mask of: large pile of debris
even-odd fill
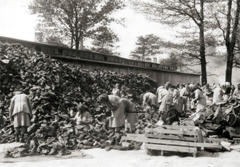
[[[126,86],[129,98],[136,103],[141,104],[141,100],[139,96],[142,92],[149,91],[154,91],[157,86],[157,82],[151,79],[147,76],[134,74],[121,74],[114,72],[105,71],[98,69],[92,71],[84,70],[77,66],[68,65],[56,60],[52,59],[44,54],[36,52],[34,49],[25,47],[21,45],[17,44],[0,43],[0,77],[1,83],[0,87],[1,115],[1,119],[6,120],[1,122],[0,143],[14,142],[14,130],[8,118],[8,109],[15,90],[21,88],[23,92],[29,95],[33,108],[33,117],[31,120],[32,125],[28,129],[29,138],[27,142],[31,145],[29,149],[32,153],[36,152],[44,154],[55,154],[60,150],[68,153],[67,149],[100,147],[104,148],[107,143],[115,143],[120,141],[121,135],[114,139],[110,137],[112,132],[108,127],[106,118],[111,114],[105,107],[98,104],[96,99],[100,94],[105,93],[110,94],[115,84],[119,83]],[[84,130],[80,133],[76,134],[74,130],[75,123],[72,119],[77,106],[80,103],[86,104],[93,118],[93,128],[90,130]]]

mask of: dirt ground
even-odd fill
[[[144,145],[140,150],[123,151],[113,150],[107,151],[103,149],[99,149],[79,150],[75,151],[67,157],[53,157],[39,155],[41,156],[27,157],[15,159],[8,159],[1,157],[0,160],[0,167],[64,167],[82,167],[80,166],[89,167],[159,167],[211,167],[240,167],[240,153],[234,150],[230,151],[213,153],[202,151],[198,152],[196,159],[190,154],[185,154],[172,152],[163,156],[153,156],[147,155]],[[9,147],[10,144],[0,144],[0,153],[4,152],[4,148]]]

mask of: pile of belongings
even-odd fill
[[[32,48],[28,48],[19,44],[0,43],[0,78],[1,82],[0,87],[0,116],[4,121],[1,122],[0,143],[14,142],[14,129],[9,120],[9,110],[10,101],[16,89],[21,88],[25,94],[29,95],[33,108],[33,116],[31,120],[31,125],[28,129],[28,133],[26,141],[29,145],[27,153],[32,154],[37,153],[46,155],[51,154],[68,154],[70,149],[75,149],[99,147],[103,148],[110,143],[110,145],[119,144],[122,133],[117,136],[112,136],[112,129],[109,129],[107,119],[111,114],[105,106],[98,104],[96,99],[100,94],[105,93],[110,94],[115,84],[119,83],[127,86],[127,91],[133,102],[139,104],[143,103],[139,97],[142,92],[149,91],[155,92],[154,88],[157,88],[157,82],[144,75],[131,73],[129,74],[120,74],[116,72],[104,71],[99,69],[91,70],[82,69],[78,66],[65,64],[60,61],[50,57],[41,52],[38,52]],[[77,109],[76,108],[79,103],[86,105],[93,119],[91,131],[83,129],[76,134],[75,127],[75,123],[72,118]]]
[[[205,135],[216,138],[226,138],[230,140],[231,140],[236,137],[240,138],[240,131],[235,130],[240,128],[240,102],[236,100],[232,100],[228,101],[223,101],[219,102],[212,106],[209,106],[198,112],[193,114],[188,118],[185,120],[191,120],[195,123],[193,124],[202,128],[201,129],[205,132],[206,132]]]

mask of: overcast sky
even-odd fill
[[[134,50],[136,41],[138,36],[149,34],[154,34],[164,39],[169,40],[174,40],[174,33],[176,29],[162,26],[161,24],[148,21],[142,14],[137,13],[132,9],[128,5],[125,9],[115,13],[115,16],[125,18],[125,26],[118,25],[114,25],[112,28],[114,32],[118,35],[120,39],[118,51],[122,57],[128,57],[131,51]],[[0,0],[0,36],[4,36],[26,40],[34,41],[34,34],[35,30],[34,28],[37,23],[36,21],[36,17],[30,14],[28,10],[28,5],[31,0]],[[222,67],[217,70],[215,69],[217,68],[214,64],[211,69],[208,63],[208,70],[213,71],[211,72],[218,71],[219,75],[212,81],[218,83],[218,82],[223,83],[224,79],[225,67]],[[232,76],[234,81],[240,82],[240,78]],[[237,73],[238,70],[234,70],[234,73]]]
[[[125,18],[125,26],[117,25],[116,24],[112,26],[113,31],[117,34],[120,39],[118,53],[119,51],[122,57],[128,57],[130,53],[135,47],[135,43],[138,36],[140,36],[152,33],[162,38],[169,39],[173,38],[173,32],[167,28],[162,26],[158,23],[154,23],[149,21],[141,14],[137,13],[129,7],[125,7],[124,10],[119,11],[114,15],[119,18]],[[36,17],[30,14],[28,10],[28,4],[32,0],[0,0],[0,36],[12,37],[21,39],[26,40],[34,41],[34,28],[36,24]]]

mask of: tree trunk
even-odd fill
[[[233,59],[234,55],[233,50],[230,44],[228,44],[227,49],[228,56],[227,57],[227,64],[225,76],[225,80],[226,82],[230,82],[231,84],[232,78],[232,73],[233,63]]]
[[[235,13],[235,17],[232,30],[232,35],[230,35],[231,33],[231,23],[232,19],[231,15],[232,7],[232,0],[229,0],[228,3],[227,23],[226,38],[225,42],[227,50],[227,64],[225,76],[225,81],[231,83],[232,81],[232,70],[233,66],[234,52],[234,48],[236,44],[238,28],[239,24],[240,5],[240,0],[237,0],[236,2],[237,8]]]
[[[201,65],[201,84],[204,85],[207,83],[207,76],[206,65],[205,50],[204,35],[203,29],[202,31],[200,28],[200,49]]]
[[[80,40],[77,38],[76,37],[75,44],[75,49],[79,50],[79,44]]]
[[[201,63],[201,84],[204,85],[207,83],[207,77],[206,62],[205,49],[204,32],[204,8],[203,4],[204,6],[204,2],[205,1],[201,0],[201,21],[199,25],[200,35],[200,53],[201,61],[200,59]]]

